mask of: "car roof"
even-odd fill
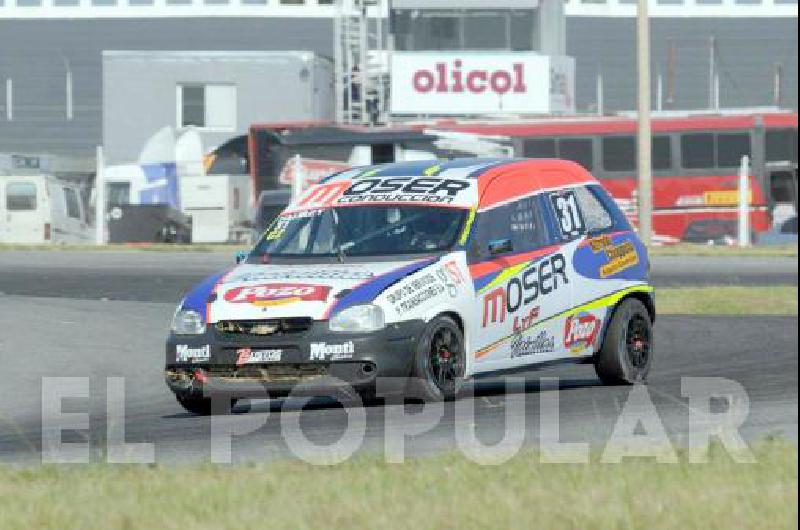
[[[522,197],[534,195],[540,192],[579,185],[597,183],[596,179],[584,168],[575,162],[557,159],[491,158],[460,158],[447,160],[427,160],[395,163],[361,167],[343,171],[326,178],[322,182],[363,178],[402,177],[428,177],[477,180],[479,202],[478,207],[482,209]],[[503,186],[491,186],[492,182],[502,177]]]

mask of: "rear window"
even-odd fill
[[[12,182],[7,184],[6,189],[6,209],[9,211],[32,211],[37,209],[37,189],[35,184],[30,182]]]

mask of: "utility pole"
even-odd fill
[[[709,39],[709,101],[708,105],[709,109],[714,110],[716,109],[716,89],[717,91],[716,82],[717,73],[716,62],[716,41],[715,36],[712,35]]]
[[[645,245],[649,246],[652,241],[652,204],[651,127],[650,112],[651,100],[650,73],[650,49],[648,0],[638,0],[637,25],[638,83],[638,205],[639,235]]]

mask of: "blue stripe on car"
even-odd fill
[[[204,280],[189,292],[184,299],[182,306],[183,310],[193,310],[198,312],[202,315],[205,315],[206,305],[209,301],[210,295],[217,284],[228,271],[227,270],[214,275]]]
[[[409,275],[414,273],[434,263],[440,259],[437,257],[419,261],[381,275],[362,285],[357,287],[336,302],[329,315],[332,316],[348,308],[356,305],[370,303],[386,289]]]

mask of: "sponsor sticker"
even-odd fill
[[[615,245],[609,235],[604,235],[588,240],[588,242],[593,253],[604,252],[609,260],[606,264],[601,265],[599,272],[601,278],[606,278],[617,274],[639,264],[639,255],[634,244],[630,241],[626,241]]]
[[[176,362],[202,362],[210,360],[211,352],[210,345],[207,345],[199,347],[191,347],[187,345],[176,345]]]
[[[355,347],[353,341],[336,344],[331,344],[323,342],[313,343],[310,344],[310,355],[309,359],[312,361],[334,361],[351,359],[355,352]]]
[[[249,364],[255,364],[281,362],[283,350],[279,349],[255,350],[248,348],[241,348],[237,350],[237,358],[236,365],[241,366]]]
[[[232,303],[245,303],[260,306],[271,306],[288,304],[303,301],[316,301],[325,302],[332,287],[327,286],[300,284],[264,284],[262,285],[237,287],[227,291],[224,296],[225,301]]]
[[[575,353],[577,353],[594,346],[596,340],[601,328],[601,321],[591,313],[583,313],[571,316],[566,320],[564,336],[564,343],[565,347]]]
[[[533,336],[526,336],[521,333],[516,333],[511,343],[510,348],[512,358],[549,353],[555,352],[555,339],[551,334],[544,330]]]
[[[278,280],[367,280],[374,277],[374,273],[368,270],[359,268],[306,268],[293,266],[289,268],[285,268],[268,270],[250,270],[238,273],[235,273],[228,277],[226,283],[237,283]]]
[[[529,308],[538,300],[557,290],[563,285],[570,284],[566,271],[566,259],[563,254],[558,253],[539,261],[526,265],[522,272],[513,277],[504,285],[490,288],[483,296],[483,310],[482,327],[486,328],[490,324],[502,324],[506,321],[507,315],[516,315],[518,311]],[[533,318],[538,318],[538,311]]]
[[[424,303],[446,292],[448,288],[438,273],[427,272],[411,279],[387,295],[387,300],[400,315],[410,312]],[[451,288],[456,291],[454,295],[451,290],[451,295],[455,296],[458,292],[454,284]]]

